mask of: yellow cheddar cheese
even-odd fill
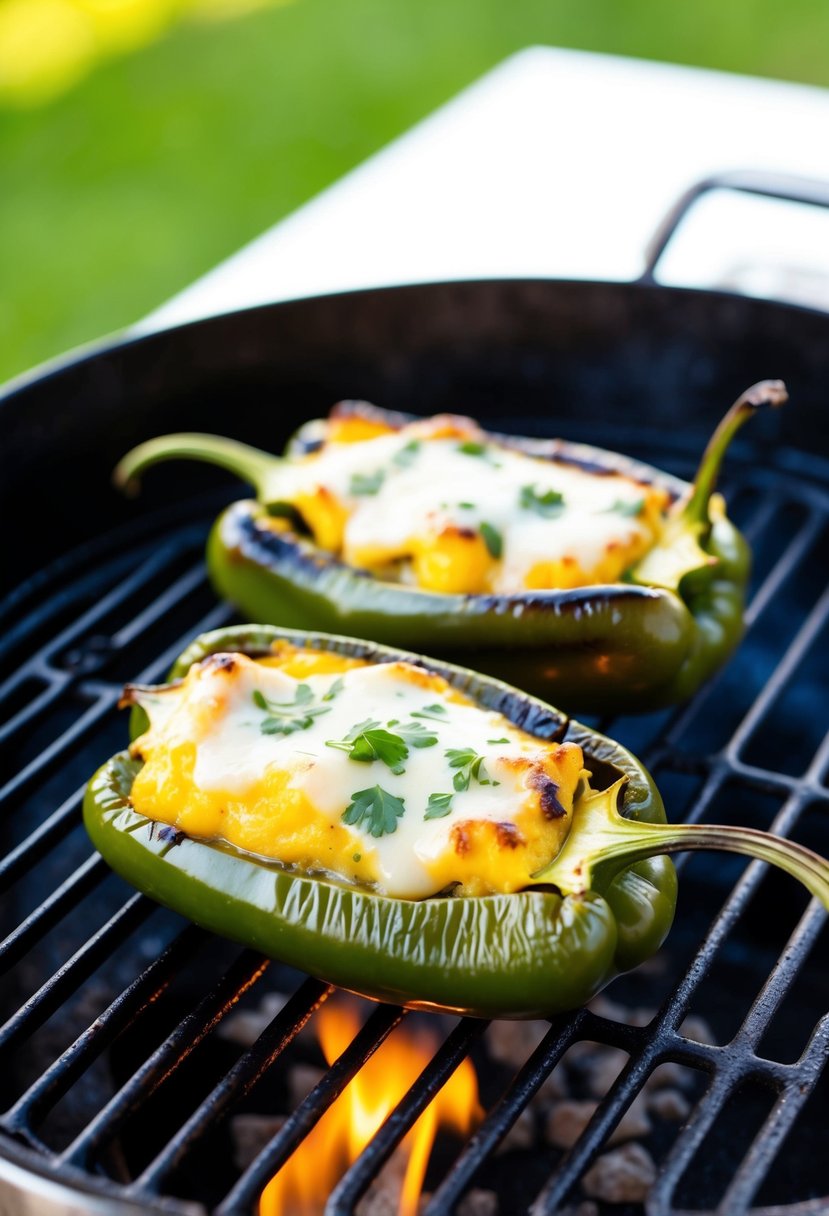
[[[617,582],[652,549],[661,536],[670,499],[665,489],[615,471],[598,471],[572,463],[543,459],[492,439],[472,419],[443,414],[396,427],[361,414],[336,413],[322,426],[314,451],[291,458],[280,472],[280,498],[296,510],[317,545],[381,579],[404,581],[441,594],[517,593],[526,590],[561,589]]]
[[[517,891],[557,853],[568,830],[574,799],[583,776],[583,756],[578,745],[548,743],[524,732],[500,714],[480,708],[437,675],[405,661],[375,664],[278,642],[270,655],[256,660],[240,654],[214,654],[193,667],[182,682],[157,688],[128,686],[124,701],[144,707],[151,727],[133,743],[133,755],[144,761],[132,786],[131,803],[137,812],[195,838],[217,841],[307,873],[331,876],[403,898],[421,898],[447,891],[468,895]]]

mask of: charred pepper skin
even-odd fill
[[[91,839],[113,869],[145,893],[209,929],[370,999],[392,1001],[412,1008],[449,1011],[483,1017],[529,1018],[565,1011],[585,1003],[618,973],[640,964],[660,946],[672,924],[677,892],[675,870],[667,857],[652,857],[622,870],[603,889],[565,896],[545,887],[510,895],[400,900],[325,879],[296,874],[215,843],[192,839],[136,814],[128,797],[139,762],[123,752],[109,760],[90,781],[84,803],[84,820]],[[193,663],[218,651],[240,651],[253,656],[265,656],[279,639],[379,662],[402,658],[424,664],[483,706],[498,710],[519,726],[542,738],[571,740],[583,747],[595,787],[608,788],[622,776],[627,778],[620,809],[632,819],[658,824],[666,822],[661,799],[648,773],[625,749],[529,696],[465,669],[353,639],[244,625],[201,636],[187,649],[171,670],[171,678],[182,677]],[[140,712],[132,720],[133,737],[146,727]]]
[[[270,513],[283,513],[271,493],[275,457],[211,436],[172,436],[149,442],[127,456],[115,474],[122,488],[133,486],[141,472],[155,462],[179,456],[215,462],[259,486],[259,499],[235,503],[220,516],[209,536],[206,559],[214,589],[248,617],[278,625],[343,633],[444,658],[464,658],[480,670],[579,713],[647,712],[686,700],[725,662],[742,637],[744,601],[750,566],[749,546],[721,507],[709,513],[712,490],[729,440],[744,420],[765,406],[778,406],[786,400],[785,387],[777,380],[752,386],[731,408],[709,443],[694,484],[688,484],[654,468],[587,445],[493,435],[494,439],[529,454],[598,471],[618,471],[665,488],[697,537],[702,566],[663,582],[645,578],[568,590],[528,591],[508,595],[436,593],[386,581],[344,563],[297,533],[273,530]],[[313,424],[306,425],[289,445],[288,456],[310,451],[320,443]],[[413,418],[356,403],[356,407],[400,427]]]

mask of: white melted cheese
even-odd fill
[[[312,675],[300,681],[279,670],[236,656],[232,676],[207,662],[182,685],[138,698],[150,716],[154,747],[160,739],[166,747],[195,738],[197,747],[194,781],[199,790],[244,796],[272,766],[293,771],[291,786],[301,788],[317,810],[338,825],[354,793],[378,785],[404,802],[405,812],[393,832],[374,838],[365,824],[350,827],[356,853],[376,855],[381,890],[391,895],[414,899],[436,893],[427,866],[450,848],[450,832],[460,818],[513,823],[516,809],[526,803],[528,770],[517,771],[503,762],[510,758],[543,756],[545,747],[510,724],[502,715],[442,698],[432,689],[413,683],[409,664],[393,663],[356,668],[339,675]],[[396,774],[378,760],[369,763],[352,760],[346,752],[327,746],[329,740],[341,740],[366,717],[394,734],[398,724],[418,722],[438,736],[436,745],[410,749],[402,773]],[[287,735],[262,733],[262,724],[268,713],[254,702],[255,691],[280,704],[292,704],[301,683],[311,687],[314,705],[326,708],[308,727]],[[455,792],[446,749],[470,749],[486,758],[481,776],[491,780],[486,786],[473,778],[467,790]],[[452,811],[443,818],[424,819],[431,794],[453,794]],[[446,709],[439,721],[411,716],[437,702]],[[331,701],[321,699],[334,690]]]
[[[479,530],[484,522],[501,534],[504,550],[490,590],[505,593],[524,589],[529,572],[539,563],[573,558],[587,573],[596,568],[611,546],[654,541],[645,520],[616,510],[622,504],[633,512],[643,498],[643,485],[619,473],[597,474],[488,443],[485,455],[470,455],[462,452],[463,438],[425,438],[409,463],[402,467],[394,460],[411,442],[415,427],[397,433],[348,444],[331,443],[307,460],[284,468],[284,491],[289,501],[323,486],[348,507],[342,554],[348,562],[361,550],[373,547],[387,552],[389,560],[411,552],[414,538],[439,533],[447,524]],[[548,518],[520,505],[522,488],[532,486],[539,497],[552,490],[563,496],[562,511]],[[382,482],[375,493],[353,494],[355,482],[382,473]]]

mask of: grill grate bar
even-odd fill
[[[43,689],[39,695],[26,704],[15,714],[7,719],[0,727],[0,745],[5,745],[19,732],[33,723],[57,702],[70,682],[70,677],[64,673],[60,673],[62,678],[58,677]]]
[[[780,1094],[762,1129],[755,1137],[747,1153],[717,1207],[718,1216],[737,1216],[748,1212],[750,1203],[766,1176],[787,1133],[797,1118],[808,1096],[809,1090],[803,1091],[799,1085],[793,1085]]]
[[[675,987],[665,1000],[654,1022],[654,1028],[676,1030],[686,1017],[691,999],[708,972],[715,956],[722,946],[725,939],[755,893],[765,871],[762,863],[753,862],[744,871],[710,928],[703,942]]]
[[[829,615],[829,588],[826,589],[795,635],[767,682],[748,710],[726,745],[725,754],[730,757],[737,758],[751,734],[768,714],[775,699],[790,680],[810,647],[817,638]]]
[[[815,791],[818,796],[825,799],[829,797],[829,789],[825,784],[829,762],[829,731],[827,731],[810,764],[804,777],[805,782],[815,787]]]
[[[163,1042],[106,1105],[60,1157],[61,1163],[85,1167],[102,1145],[111,1140],[125,1120],[147,1100],[181,1065],[233,1007],[241,995],[256,983],[269,965],[269,961],[247,950],[240,954],[210,993],[203,997],[194,1010],[183,1018]]]
[[[216,1216],[242,1216],[252,1210],[255,1200],[270,1178],[280,1170],[298,1146],[362,1067],[406,1016],[406,1011],[394,1006],[380,1006],[369,1018],[348,1047],[326,1071],[321,1080],[287,1119],[283,1126],[242,1175],[216,1210]]]
[[[39,1077],[21,1096],[1,1121],[8,1129],[18,1132],[30,1129],[44,1112],[51,1108],[95,1059],[105,1050],[120,1032],[135,1021],[140,1015],[168,986],[179,964],[194,952],[200,942],[206,939],[207,933],[189,924],[156,960],[152,962]]]
[[[307,1023],[315,1012],[334,991],[333,987],[310,977],[301,986],[258,1038],[253,1046],[245,1052],[209,1095],[203,1101],[136,1181],[135,1188],[137,1192],[157,1193],[159,1186],[168,1173],[177,1166],[198,1138],[225,1116],[229,1107],[247,1094]]]
[[[24,1034],[30,1034],[50,1016],[111,953],[154,909],[155,905],[144,896],[136,894],[40,987],[0,1029],[0,1052],[8,1052]]]
[[[18,877],[32,866],[71,831],[80,820],[82,800],[84,791],[80,789],[67,799],[23,841],[0,860],[0,892],[8,888]]]
[[[771,974],[747,1018],[742,1033],[729,1045],[727,1057],[722,1049],[684,1042],[684,1050],[671,1051],[668,1056],[699,1066],[697,1060],[714,1069],[715,1078],[704,1099],[701,1125],[692,1118],[662,1171],[647,1211],[667,1212],[671,1195],[738,1078],[758,1075],[769,1084],[788,1089],[795,1084],[805,1100],[816,1081],[814,1070],[757,1060],[751,1051],[758,1041],[824,923],[826,913],[811,903],[789,943],[789,948]],[[652,1027],[651,1050],[645,1049],[634,1064],[629,1065],[597,1112],[581,1140],[567,1156],[536,1202],[532,1216],[551,1215],[602,1146],[619,1117],[611,1118],[607,1111],[619,1088],[632,1101],[632,1083],[643,1069],[642,1084],[651,1066],[658,1062],[652,1047],[661,1040],[664,1054],[666,1033],[677,1026],[686,1013],[691,996],[707,972],[715,954],[761,880],[765,867],[757,861],[748,867],[711,929],[682,981],[668,999]],[[795,799],[779,813],[773,827],[775,831],[787,831],[799,812],[802,800]],[[791,1081],[793,1071],[797,1080]]]
[[[37,652],[17,669],[15,673],[0,688],[0,701],[25,678],[35,674],[50,681],[66,681],[67,673],[52,665],[51,657],[67,648],[131,596],[141,591],[147,582],[159,575],[180,555],[179,545],[170,544],[153,554],[100,598],[85,612],[74,620],[54,637],[46,640]]]
[[[653,1040],[637,1057],[631,1057],[606,1096],[601,1102],[586,1128],[573,1147],[566,1152],[530,1209],[531,1216],[556,1216],[572,1188],[606,1144],[609,1137],[636,1096],[642,1089],[659,1058],[662,1048]]]
[[[326,1216],[350,1216],[355,1205],[406,1134],[467,1055],[473,1043],[486,1029],[488,1022],[467,1018],[463,1018],[440,1047],[414,1084],[387,1118],[379,1130],[331,1193],[325,1212]]]
[[[755,489],[759,496],[750,516],[741,527],[742,534],[752,549],[765,530],[773,521],[779,509],[779,505],[774,496],[763,490],[752,486],[751,481],[742,479],[733,486],[729,486],[724,490],[725,498],[729,503],[733,502],[732,496],[735,492]]]
[[[87,711],[12,778],[0,790],[0,805],[26,792],[28,787],[51,772],[69,748],[78,746],[99,722],[115,703],[115,694],[98,698]]]
[[[465,1146],[443,1181],[434,1192],[422,1216],[438,1216],[451,1211],[481,1166],[485,1163],[575,1039],[587,1013],[582,1009],[565,1021],[557,1020]]]
[[[808,518],[766,575],[747,603],[744,615],[746,636],[748,636],[762,614],[807,555],[809,550],[816,542],[826,522],[825,514],[814,512]],[[691,723],[710,700],[725,677],[725,670],[720,670],[699,690],[688,704],[679,707],[662,733],[662,746],[676,746],[685,735]],[[771,496],[769,500],[776,510],[777,504]]]
[[[647,1205],[647,1211],[655,1216],[674,1210],[671,1206],[673,1194],[705,1141],[712,1126],[728,1099],[742,1081],[752,1079],[770,1086],[778,1092],[778,1100],[760,1133],[755,1138],[751,1149],[753,1186],[748,1184],[748,1173],[732,1197],[730,1188],[717,1210],[724,1216],[743,1211],[762,1182],[790,1123],[786,1107],[792,1103],[791,1122],[808,1098],[824,1065],[829,1028],[829,1018],[824,1018],[802,1058],[794,1065],[782,1065],[756,1058],[749,1050],[732,1043],[727,1049],[718,1049],[718,1068],[711,1085],[701,1099],[661,1167],[659,1177]],[[739,1168],[731,1184],[735,1187],[743,1167]],[[765,1143],[767,1151],[759,1151],[760,1143]]]
[[[736,778],[742,783],[761,792],[773,794],[785,793],[799,798],[806,797],[822,799],[829,799],[829,791],[816,780],[812,779],[808,773],[800,777],[779,773],[733,758],[723,758],[724,775]],[[810,769],[816,767],[812,762]]]
[[[0,804],[12,796],[22,792],[37,779],[47,774],[57,763],[70,745],[77,745],[102,719],[116,704],[120,694],[117,687],[108,692],[101,692],[87,711],[37,757],[24,768],[0,790]],[[189,628],[160,658],[155,660],[138,675],[136,683],[151,682],[168,668],[191,638],[192,634]],[[220,605],[208,613],[195,627],[197,633],[218,627],[226,621],[230,615],[227,605]]]
[[[647,1216],[662,1216],[673,1211],[673,1195],[688,1167],[709,1134],[732,1090],[732,1083],[727,1073],[723,1072],[715,1076],[685,1122],[682,1135],[678,1137],[660,1165],[659,1173],[645,1204]]]
[[[735,1040],[755,1050],[799,971],[806,961],[826,921],[826,912],[817,900],[812,899],[752,1006]]]
[[[809,551],[817,542],[826,524],[826,518],[823,513],[811,512],[795,537],[756,590],[747,604],[744,614],[746,633],[754,626],[761,615],[771,604],[785,584],[793,577],[795,570],[808,555]],[[776,505],[772,504],[772,514],[776,509]]]
[[[111,872],[97,853],[91,855],[82,865],[48,896],[0,943],[0,975],[10,967],[37,941],[41,938],[92,889]]]
[[[17,620],[2,632],[0,643],[0,657],[10,653],[34,635],[44,636],[56,616],[100,593],[102,578],[99,569],[88,569],[79,575],[76,564],[79,554],[77,550],[66,554],[47,570],[42,572],[28,583],[23,594],[14,594],[0,605],[0,621],[17,616]],[[147,545],[116,558],[110,553],[105,576],[109,584],[133,572]],[[67,568],[71,564],[72,582],[59,588],[61,566]],[[0,687],[0,693],[4,694],[13,679],[16,683],[23,664],[18,662],[17,670]]]
[[[784,1140],[812,1091],[814,1082],[824,1066],[829,1045],[829,1016],[825,1016],[819,1024],[799,1064],[806,1071],[815,1073],[811,1084],[804,1084],[803,1080],[795,1078],[782,1089],[773,1108],[738,1169],[719,1206],[718,1213],[722,1216],[745,1212],[768,1172]]]
[[[752,860],[747,866],[713,923],[690,965],[661,1009],[655,1022],[661,1029],[671,1029],[675,1031],[687,1013],[691,998],[708,971],[723,942],[755,894],[767,870],[766,863]],[[771,826],[771,830],[782,835],[787,835],[799,814],[802,806],[802,798],[792,798],[780,811]],[[722,773],[728,770],[724,768],[714,775],[718,786],[723,783]],[[698,816],[694,815],[688,819],[695,822]],[[701,799],[705,807],[710,799]]]
[[[164,616],[198,588],[206,585],[207,581],[203,563],[199,561],[159,595],[136,616],[119,630],[112,634],[112,644],[117,649],[123,649],[132,643],[144,632]]]

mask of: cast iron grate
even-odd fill
[[[79,805],[85,777],[122,741],[124,727],[113,712],[123,678],[158,680],[189,637],[232,619],[206,587],[200,554],[207,519],[200,514],[162,537],[162,521],[148,519],[143,532],[112,536],[84,551],[53,593],[41,573],[35,599],[17,596],[0,650],[3,837],[0,1029],[0,1154],[42,1176],[149,1211],[243,1213],[252,1211],[263,1187],[361,1067],[408,1014],[398,1008],[376,1007],[352,1042],[246,1169],[226,1169],[210,1194],[201,1193],[186,1168],[226,1119],[260,1087],[332,990],[320,982],[293,978],[295,990],[252,1045],[214,1067],[195,1069],[200,1050],[246,995],[267,985],[269,962],[246,951],[221,946],[118,883],[84,841]],[[823,1138],[800,1131],[804,1108],[820,1099],[817,1125],[826,1118],[827,1100],[818,1086],[829,1037],[827,982],[809,958],[825,924],[823,910],[772,879],[758,862],[743,869],[695,859],[684,870],[694,907],[681,903],[667,978],[655,981],[662,1007],[646,1026],[633,1026],[587,1009],[557,1020],[489,1107],[483,1122],[432,1186],[425,1216],[445,1216],[488,1169],[498,1145],[571,1046],[586,1039],[623,1049],[629,1059],[574,1147],[556,1159],[534,1160],[532,1194],[521,1210],[550,1216],[578,1198],[577,1185],[654,1069],[670,1061],[699,1076],[697,1105],[662,1157],[646,1208],[650,1216],[694,1210],[734,1214],[796,1203],[799,1216],[829,1210],[816,1161]],[[824,587],[829,541],[829,492],[790,451],[778,467],[735,466],[727,493],[758,554],[745,643],[731,665],[688,705],[676,711],[600,724],[641,754],[674,802],[668,810],[692,820],[766,808],[764,825],[827,850],[829,740],[823,737],[829,644],[829,596]],[[447,1034],[419,1078],[330,1195],[329,1214],[351,1213],[417,1117],[462,1060],[475,1051],[485,1024],[461,1018]],[[721,1121],[736,1091],[751,1082],[768,1097],[766,1114],[717,1191],[688,1199],[700,1149],[718,1153]],[[180,1075],[192,1078],[190,1106],[165,1123],[138,1166],[125,1158],[121,1132],[165,1101]],[[680,1028],[700,1000],[725,1029],[717,1043],[692,1041]],[[748,949],[741,935],[745,920],[756,918],[770,939]],[[669,450],[639,453],[687,474]],[[198,955],[207,948],[222,963],[216,976]],[[165,1003],[185,974],[188,987],[168,1009]],[[784,1177],[765,1181],[779,1155]],[[134,1043],[119,1066],[119,1043]],[[799,999],[787,1013],[787,997],[793,986]]]

